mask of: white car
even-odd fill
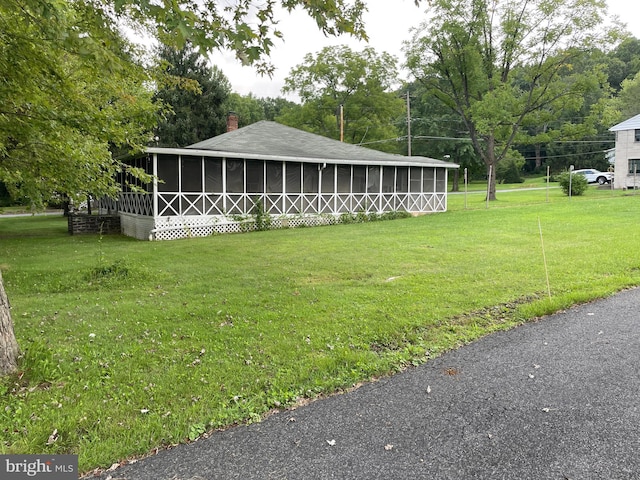
[[[593,169],[579,169],[572,172],[575,174],[582,175],[586,178],[588,183],[598,183],[599,185],[603,185],[606,183],[611,183],[613,177],[613,173],[609,172],[603,172]]]

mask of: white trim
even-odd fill
[[[389,154],[393,159],[388,160],[366,159],[359,160],[343,159],[331,159],[295,156],[288,156],[248,153],[180,148],[147,147],[146,153],[211,157],[241,159],[250,159],[274,161],[329,164],[360,165],[412,166],[421,167],[434,167],[451,168],[458,169],[459,165],[439,160],[416,156],[408,157],[401,155]]]

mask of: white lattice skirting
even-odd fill
[[[258,228],[254,219],[233,220],[226,219],[222,220],[217,218],[204,219],[200,217],[163,217],[157,220],[155,228],[149,232],[148,240],[171,240],[195,237],[203,237],[220,234],[237,233],[243,233],[257,230]],[[328,215],[326,216],[304,216],[271,218],[269,229],[293,228],[329,225],[341,223],[341,218]]]

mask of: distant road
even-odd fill
[[[496,190],[496,193],[515,192],[527,191],[544,190],[548,187],[529,187],[527,188],[522,188],[504,189]],[[486,194],[486,190],[472,190],[467,192],[467,194]],[[465,194],[464,191],[460,191],[456,192],[449,192],[449,194],[454,195]],[[559,186],[553,186],[548,189],[555,189],[560,188]]]
[[[24,213],[4,213],[0,210],[0,218],[7,217],[9,218],[14,217],[38,216],[45,216],[58,215],[62,216],[63,212],[62,210],[56,210],[54,211],[49,211],[33,213],[32,212]]]

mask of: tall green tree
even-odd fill
[[[81,2],[66,0],[0,0],[0,68],[3,80],[0,84],[0,179],[14,197],[27,197],[35,207],[42,206],[55,192],[81,196],[86,193],[114,195],[117,191],[113,173],[123,167],[111,157],[110,151],[135,149],[149,142],[158,107],[153,101],[149,85],[157,81],[139,60],[143,54],[134,49],[120,32],[120,26],[124,24],[152,35],[162,43],[181,49],[190,42],[202,52],[227,47],[236,53],[240,61],[256,65],[263,72],[271,72],[271,66],[264,60],[275,40],[283,36],[277,29],[276,8],[278,4],[286,10],[300,7],[316,20],[319,28],[328,35],[348,33],[360,38],[367,38],[361,18],[365,5],[362,0],[338,0],[331,3],[301,0],[262,1],[244,0],[229,4],[213,0],[197,2],[176,2],[169,0],[107,0],[96,2]]]
[[[241,95],[237,93],[231,93],[227,100],[226,107],[227,111],[235,113],[238,118],[238,127],[241,128],[259,121],[266,119],[266,115],[263,102],[250,93],[247,95]]]
[[[552,172],[557,173],[573,165],[577,168],[597,168],[606,170],[608,166],[605,156],[605,150],[612,147],[613,143],[606,143],[613,138],[607,130],[611,126],[608,122],[607,107],[611,93],[607,80],[607,57],[599,48],[583,52],[573,60],[569,68],[560,72],[560,77],[581,78],[584,89],[582,98],[575,102],[575,97],[568,97],[561,111],[545,108],[541,108],[526,119],[521,132],[516,139],[519,151],[529,158],[528,168],[535,171],[545,165],[551,167]]]
[[[303,9],[315,22],[320,31],[329,37],[345,33],[360,39],[367,39],[362,15],[366,10],[366,0],[271,0],[267,1],[251,0],[237,0],[232,2],[216,0],[205,0],[182,2],[171,0],[105,0],[101,2],[90,2],[95,6],[146,29],[164,44],[183,47],[188,41],[206,51],[225,49],[235,52],[237,59],[244,64],[251,64],[264,73],[272,73],[273,67],[266,59],[274,44],[274,40],[283,38],[283,34],[277,28],[278,5],[282,10],[290,12],[297,8]],[[414,0],[417,5],[420,0]]]
[[[633,77],[625,80],[621,83],[621,89],[617,96],[612,102],[612,106],[616,112],[615,119],[614,121],[619,122],[640,114],[640,72]]]
[[[590,84],[582,75],[570,75],[572,64],[583,50],[603,41],[607,30],[603,27],[606,11],[603,2],[596,0],[528,0],[519,2],[508,0],[432,0],[431,20],[415,30],[412,41],[406,45],[407,64],[416,78],[430,88],[436,97],[460,116],[464,123],[476,152],[485,164],[489,180],[488,199],[494,201],[497,164],[508,156],[524,124],[544,110],[555,116],[570,104],[576,108]]]
[[[156,93],[155,98],[161,101],[168,108],[163,114],[155,130],[156,144],[165,147],[183,147],[226,132],[226,103],[231,91],[230,82],[219,68],[207,65],[207,60],[189,45],[179,50],[174,47],[164,45],[159,48],[158,55],[163,82],[161,87]]]
[[[326,47],[316,54],[307,54],[302,64],[293,68],[286,79],[283,91],[296,93],[302,100],[302,108],[288,110],[277,119],[281,122],[325,136],[355,144],[365,143],[369,146],[387,151],[397,149],[396,143],[376,143],[381,140],[396,139],[399,133],[393,122],[406,111],[404,101],[392,90],[397,78],[396,58],[386,53],[378,54],[371,47],[357,53],[346,46]]]
[[[261,98],[257,97],[250,93],[247,95],[241,95],[237,93],[231,93],[228,98],[225,107],[228,112],[234,112],[238,117],[238,126],[241,128],[259,121],[264,120],[274,121],[281,113],[287,109],[298,107],[296,103],[281,97],[271,98],[273,97]]]
[[[56,193],[74,196],[114,194],[117,190],[112,178],[121,165],[111,157],[111,148],[144,144],[155,121],[155,111],[150,92],[145,86],[150,77],[136,60],[136,52],[117,31],[98,27],[110,20],[82,2],[67,3],[27,2],[4,0],[0,4],[0,68],[3,80],[0,85],[0,178],[14,198],[27,198],[35,208],[42,206]]]
[[[275,9],[278,4],[288,10],[300,7],[310,15],[325,34],[349,33],[361,39],[366,39],[362,17],[365,5],[363,0],[337,0],[329,2],[312,0],[287,0],[260,2],[252,0],[242,0],[232,3],[209,0],[194,2],[177,2],[173,0],[107,0],[86,2],[66,0],[0,0],[0,178],[13,197],[26,196],[34,206],[41,206],[56,192],[78,196],[88,192],[97,195],[115,195],[118,190],[114,174],[124,166],[110,155],[113,148],[130,149],[147,144],[155,121],[157,108],[148,87],[154,79],[138,60],[139,56],[125,40],[118,27],[123,24],[148,31],[163,44],[182,48],[190,41],[204,52],[222,48],[230,48],[243,63],[256,65],[259,70],[268,73],[273,69],[264,59],[271,49],[274,39],[283,37],[276,27]],[[9,367],[1,373],[9,373],[15,369],[15,344],[8,314],[8,302],[0,304],[0,360]],[[133,170],[134,174],[143,177],[143,172]]]
[[[282,97],[268,97],[259,99],[260,103],[262,103],[265,114],[265,119],[268,120],[273,121],[286,111],[288,109],[294,108],[298,106],[298,104],[292,101]]]
[[[622,87],[622,82],[627,79],[632,79],[640,70],[640,39],[632,37],[627,37],[612,51],[608,55],[608,72],[609,84],[615,91],[619,91]]]
[[[478,158],[466,133],[466,128],[458,115],[437,99],[427,87],[418,81],[409,84],[406,88],[410,95],[410,106],[411,114],[409,118],[411,122],[411,154],[415,155],[448,160],[460,165],[463,173],[465,168],[470,178],[482,178],[484,174],[482,163]],[[403,134],[408,133],[407,125],[404,121],[401,128]],[[454,177],[454,188],[459,171],[457,170],[452,173]]]

